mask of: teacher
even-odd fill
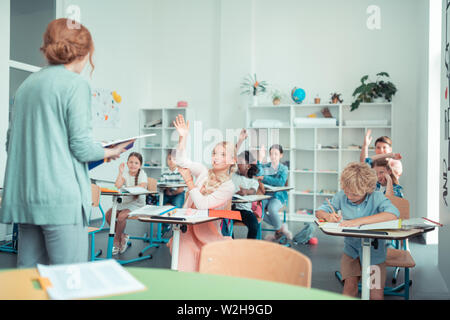
[[[104,159],[117,159],[130,141],[107,150],[93,141],[92,134],[91,105],[91,92],[89,84],[80,74],[86,66],[88,59],[93,71],[92,55],[94,51],[94,46],[90,31],[80,24],[75,28],[69,19],[58,19],[49,23],[43,37],[43,45],[40,49],[50,65],[31,75],[22,83],[16,93],[14,103],[10,110],[9,125],[6,144],[7,158],[2,205],[0,216],[0,223],[18,223],[19,232],[17,266],[25,268],[35,267],[37,263],[44,264],[60,264],[84,262],[88,260],[88,235],[87,228],[90,217],[92,199],[90,181],[88,173],[88,162]]]

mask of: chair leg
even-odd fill
[[[409,300],[409,289],[410,285],[409,272],[409,268],[405,268],[405,279],[404,294],[405,300]]]

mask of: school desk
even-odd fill
[[[164,205],[164,196],[165,190],[171,188],[186,187],[188,186],[184,183],[157,183],[157,187],[159,192],[159,205]],[[162,238],[161,225],[162,224],[158,224],[157,229],[157,235],[156,239],[152,239],[152,241],[159,243],[167,243],[169,239],[166,239]]]
[[[172,248],[171,269],[174,270],[178,270],[178,258],[179,250],[180,232],[186,232],[187,229],[187,225],[192,225],[204,223],[214,221],[220,219],[219,217],[186,217],[184,221],[178,220],[173,220],[177,217],[156,217],[140,217],[137,219],[143,222],[156,223],[163,223],[172,224],[173,236]]]
[[[179,272],[167,269],[126,267],[126,270],[147,288],[143,291],[102,298],[104,300],[228,300],[354,300],[340,294],[322,290],[268,281],[219,275],[185,272]],[[48,300],[48,295],[33,282],[39,275],[37,268],[32,269],[10,269],[0,270],[0,300]]]
[[[369,280],[370,276],[371,245],[378,246],[378,239],[387,240],[404,240],[432,230],[435,228],[424,229],[396,230],[362,230],[345,232],[341,230],[333,229],[327,229],[326,227],[318,225],[319,227],[326,235],[362,238],[361,239],[362,248],[361,265],[362,269],[361,288],[361,299],[366,300],[370,300],[370,284]]]
[[[117,192],[106,192],[102,191],[101,194],[103,196],[112,196],[112,200],[113,204],[112,205],[111,222],[109,230],[108,244],[107,251],[107,259],[112,259],[112,253],[113,245],[115,234],[115,227],[117,212],[117,207],[118,203],[121,203],[123,197],[140,195],[155,194],[158,192],[154,191],[148,191],[137,193],[129,194],[131,193]],[[145,256],[139,256],[139,258],[127,260],[117,260],[121,265],[126,264],[152,258],[152,254]],[[129,237],[132,239],[148,240],[147,238]],[[150,242],[152,238],[152,234],[150,232]]]

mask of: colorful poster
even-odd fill
[[[94,126],[99,127],[118,128],[120,125],[120,109],[119,105],[121,101],[121,97],[114,91],[103,89],[94,89],[92,92],[92,117]]]

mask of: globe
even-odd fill
[[[294,102],[298,104],[301,104],[305,98],[306,94],[304,90],[301,88],[294,87],[291,92],[291,96]]]

